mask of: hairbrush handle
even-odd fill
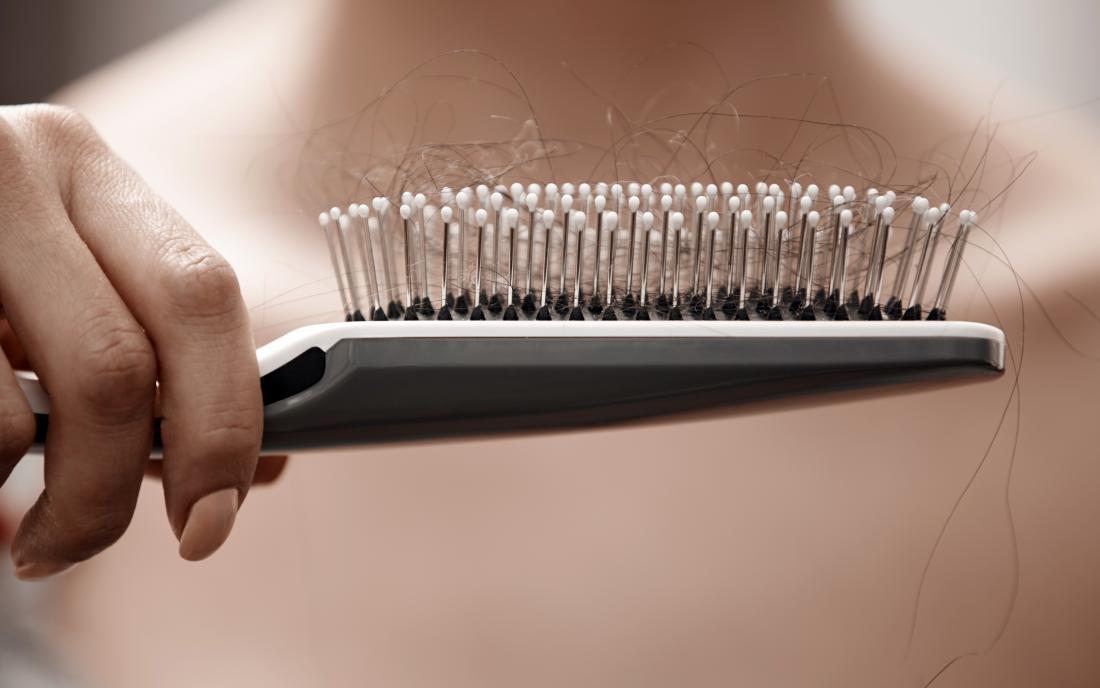
[[[592,425],[802,395],[916,381],[996,375],[1003,370],[1004,334],[989,325],[960,322],[663,322],[417,322],[347,323],[303,327],[258,350],[265,411],[264,451],[273,451]],[[39,441],[45,441],[50,401],[32,374],[20,372],[19,381],[38,419]]]

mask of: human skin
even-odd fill
[[[1097,409],[1095,363],[1071,352],[1029,299],[1020,434],[1009,488],[1016,407],[931,562],[910,648],[915,601],[928,557],[952,505],[984,454],[1011,393],[1015,371],[995,382],[876,397],[840,397],[809,406],[550,435],[429,443],[298,456],[283,485],[249,504],[230,548],[201,568],[182,568],[169,555],[154,499],[144,492],[132,530],[121,543],[65,579],[62,636],[76,661],[110,685],[731,685],[923,685],[956,655],[987,650],[1016,600],[1004,634],[990,651],[956,662],[935,685],[1087,685],[1100,674],[1094,655],[1100,550],[1091,533],[1100,516],[1092,488],[1099,476],[1090,430]],[[708,7],[699,22],[690,2],[631,11],[614,3],[565,6],[356,3],[240,4],[67,90],[59,98],[74,107],[229,260],[240,279],[259,342],[335,308],[331,293],[271,312],[261,306],[274,295],[325,277],[329,271],[322,241],[285,188],[255,170],[293,162],[270,152],[294,122],[323,121],[352,111],[421,60],[451,47],[490,50],[521,75],[547,128],[559,134],[596,139],[602,130],[559,98],[573,84],[557,65],[564,58],[580,73],[610,80],[635,59],[634,46],[687,36],[712,48],[738,77],[811,68],[834,75],[851,118],[885,131],[898,148],[920,151],[944,135],[972,127],[968,108],[914,83],[883,80],[887,65],[859,45],[830,11],[776,5]],[[1048,151],[1018,183],[998,229],[1006,251],[1070,343],[1095,353],[1095,325],[1064,296],[1097,294],[1098,236],[1087,196],[1096,135],[1060,119],[1058,128],[1025,123],[1003,133],[1005,144]],[[1021,336],[1016,283],[990,274],[988,294],[1018,356]],[[951,317],[992,320],[994,312],[979,299],[960,300]],[[1014,533],[1006,517],[1005,495],[1013,505]],[[156,585],[134,586],[133,571]]]

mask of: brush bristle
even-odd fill
[[[621,320],[823,320],[944,319],[975,213],[959,211],[954,235],[949,236],[950,204],[935,206],[923,196],[829,184],[821,199],[819,184],[791,183],[785,187],[761,181],[754,188],[733,182],[650,185],[641,183],[481,184],[469,189],[408,192],[349,205],[347,214],[335,206],[319,215],[345,315],[367,311],[391,319]]]

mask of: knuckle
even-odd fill
[[[33,443],[35,436],[36,428],[34,416],[24,403],[5,395],[0,401],[0,465],[20,458],[27,452]]]
[[[33,104],[24,106],[20,115],[45,141],[67,147],[75,143],[84,143],[98,138],[89,122],[80,114],[68,107],[52,104]]]
[[[100,411],[120,411],[131,413],[152,401],[156,376],[156,360],[152,346],[140,328],[123,318],[108,314],[92,315],[79,334],[76,378],[81,398]]]
[[[167,243],[164,253],[162,279],[164,289],[172,307],[187,318],[219,318],[231,316],[239,312],[241,301],[239,282],[234,271],[227,261],[213,249],[197,241],[180,240]]]

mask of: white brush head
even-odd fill
[[[535,212],[539,198],[537,193],[531,192],[527,194],[526,201],[526,206],[529,212]]]
[[[887,207],[882,210],[882,220],[885,225],[890,225],[893,221],[895,213],[895,209],[892,207]]]
[[[720,220],[720,214],[715,211],[711,211],[707,217],[707,222],[709,229],[714,230],[717,226]]]
[[[552,200],[556,198],[558,194],[559,188],[557,184],[552,182],[547,184],[545,188],[546,196],[548,200]]]
[[[348,207],[348,215],[354,217],[358,216],[358,209],[359,203],[351,203]]]
[[[335,220],[339,218],[341,214],[341,210],[337,207],[333,206],[329,211],[331,218]]]
[[[570,216],[571,221],[575,230],[583,230],[586,224],[586,214],[582,211],[578,211]]]
[[[739,184],[737,187],[737,194],[740,196],[747,195],[749,192],[749,188],[747,184]]]
[[[856,196],[855,188],[849,185],[844,187],[842,193],[846,201],[850,202],[855,200]]]
[[[800,198],[799,205],[800,214],[804,215],[809,212],[812,206],[812,200],[809,195],[805,195]]]
[[[782,193],[779,185],[774,183],[768,187],[768,194],[777,197]]]
[[[853,215],[851,209],[844,209],[840,215],[840,224],[842,228],[846,228],[851,225]]]
[[[400,214],[402,218],[408,220],[412,213],[412,208],[407,204],[402,204],[400,207]]]
[[[751,226],[753,217],[752,211],[746,209],[741,212],[740,221],[742,227],[746,227]]]
[[[942,211],[938,208],[930,208],[925,212],[923,216],[926,222],[930,225],[935,224],[939,219],[942,213]]]
[[[944,202],[939,207],[940,213],[943,215],[947,215],[951,208],[951,204]]]
[[[895,201],[897,196],[895,192],[889,189],[884,195],[887,199],[887,204],[892,206]]]
[[[806,195],[811,198],[812,201],[816,201],[819,195],[819,189],[818,185],[814,184],[810,184],[806,190]]]
[[[607,196],[609,192],[609,188],[607,182],[598,182],[595,186],[595,193],[600,196]]]
[[[967,223],[968,225],[977,223],[977,213],[974,211],[970,211]]]
[[[776,206],[776,199],[770,195],[763,198],[763,207],[765,212],[769,213],[774,211]]]
[[[767,195],[768,190],[768,186],[766,182],[760,181],[755,185],[755,189],[756,195],[761,196]]]
[[[709,198],[713,198],[717,196],[718,192],[718,187],[715,183],[711,183],[706,186],[706,194]]]
[[[330,214],[327,212],[320,213],[318,218],[319,224],[322,228],[326,227],[330,224],[332,219]]]
[[[833,200],[832,203],[834,208],[844,205],[845,201],[843,196],[838,194],[838,195],[833,196]]]
[[[653,194],[653,186],[647,183],[641,185],[640,192],[641,197],[648,197]]]
[[[874,201],[874,206],[876,213],[881,213],[888,203],[888,200],[886,196],[877,196]]]
[[[512,199],[517,202],[523,197],[524,193],[524,186],[520,183],[516,182],[511,184],[509,188]]]
[[[807,216],[807,226],[811,229],[816,228],[820,221],[820,213],[817,211],[811,211]]]
[[[659,190],[662,195],[671,195],[673,191],[673,187],[671,183],[667,182],[664,182],[660,184]]]
[[[587,183],[581,183],[578,188],[578,192],[579,196],[582,201],[586,201],[591,194],[591,185]]]
[[[475,213],[475,221],[479,227],[483,227],[486,223],[488,218],[488,212],[483,208],[478,208]]]
[[[841,194],[841,188],[835,184],[831,184],[828,188],[828,196],[831,200]]]
[[[648,211],[642,214],[642,224],[643,230],[647,231],[651,229],[654,223],[654,216],[652,212]]]
[[[505,213],[505,218],[508,223],[510,227],[518,228],[518,224],[519,212],[516,208],[509,208]]]
[[[734,191],[734,187],[732,183],[727,181],[721,184],[721,192],[724,197],[728,197],[732,195]]]
[[[411,191],[404,191],[401,195],[401,203],[407,205],[412,206],[414,202],[414,197]]]
[[[788,214],[784,211],[779,211],[776,215],[776,223],[777,229],[782,230],[787,226],[788,220]]]
[[[680,212],[673,212],[670,217],[670,226],[674,231],[681,229],[684,223],[684,215]]]
[[[640,207],[641,202],[639,196],[634,195],[629,198],[628,203],[628,207],[631,212],[637,212]]]
[[[731,213],[737,213],[740,208],[741,204],[741,199],[737,196],[731,196],[728,202],[728,207]]]
[[[443,206],[440,211],[441,218],[444,223],[450,223],[453,218],[453,208],[449,206]]]
[[[696,197],[695,202],[696,211],[700,212],[704,211],[707,205],[707,197],[700,195]]]
[[[554,212],[548,209],[542,212],[542,217],[541,217],[543,226],[548,229],[552,227],[554,223]]]
[[[536,198],[542,192],[542,186],[538,183],[533,182],[528,185],[527,190],[527,194],[536,194]]]
[[[362,218],[367,218],[370,213],[370,209],[369,205],[364,203],[358,206],[358,215]]]
[[[690,187],[691,191],[691,195],[694,197],[698,196],[704,192],[704,185],[700,182],[697,181],[692,183]]]
[[[502,209],[504,200],[503,194],[499,192],[493,192],[490,198],[490,204],[494,211],[499,211]]]
[[[454,202],[454,191],[449,187],[443,187],[440,192],[441,198],[442,203],[446,205],[450,204]]]
[[[606,196],[600,195],[595,197],[594,202],[594,206],[597,213],[604,212],[606,205]]]
[[[630,182],[627,186],[627,192],[628,196],[638,196],[641,191],[641,185],[636,182]]]
[[[426,207],[427,201],[427,196],[422,193],[417,193],[414,198],[414,204],[417,209],[422,209]]]
[[[623,195],[623,188],[621,184],[616,183],[611,186],[611,195],[617,202]]]
[[[912,212],[918,216],[923,215],[928,209],[930,204],[928,200],[922,196],[916,196],[912,203]]]
[[[576,192],[576,186],[572,183],[567,182],[562,184],[561,189],[562,193],[565,194],[574,195]]]
[[[338,221],[339,227],[341,231],[346,232],[350,227],[350,219],[348,215],[341,215]]]
[[[661,200],[661,205],[662,211],[666,212],[670,210],[673,203],[673,200],[671,196],[665,193]]]
[[[800,183],[794,182],[789,186],[791,197],[794,198],[800,198],[802,195],[802,187]]]
[[[607,230],[613,232],[618,228],[618,213],[614,211],[608,211],[604,217],[604,225]]]
[[[572,194],[567,193],[562,196],[561,201],[561,205],[563,212],[567,213],[571,211],[573,206],[574,200]]]
[[[456,202],[458,206],[461,210],[465,210],[470,207],[471,201],[470,194],[465,190],[458,192],[456,198]]]

